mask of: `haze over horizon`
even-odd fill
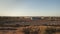
[[[60,16],[60,0],[0,0],[0,16]]]

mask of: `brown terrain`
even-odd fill
[[[0,34],[60,34],[60,17],[0,17]]]

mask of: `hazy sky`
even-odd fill
[[[60,16],[60,0],[0,0],[0,16]]]

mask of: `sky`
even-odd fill
[[[60,0],[0,0],[0,16],[60,16]]]

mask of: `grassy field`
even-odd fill
[[[60,34],[60,26],[28,26],[24,27],[20,27],[16,28],[18,30],[0,30],[0,34]]]

